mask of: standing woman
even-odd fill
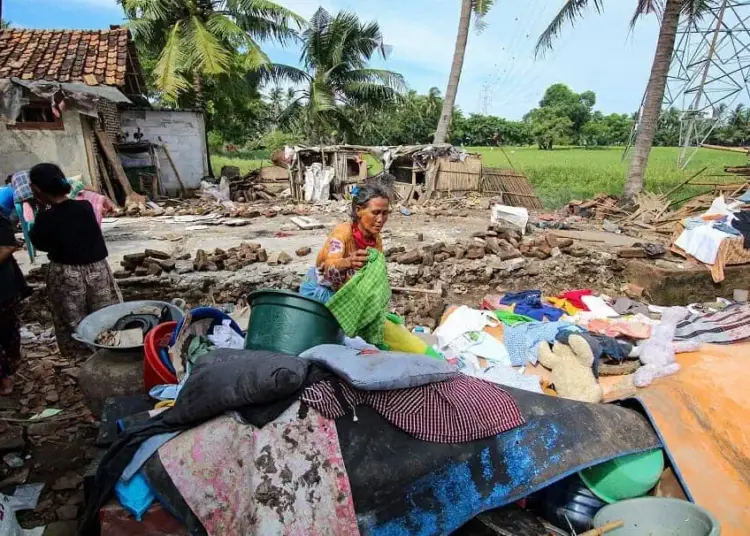
[[[28,290],[21,271],[12,254],[18,249],[13,226],[10,220],[4,213],[0,211],[0,395],[7,395],[11,393],[13,387],[11,377],[21,357],[20,334],[20,323],[17,311],[18,302],[26,296]]]
[[[35,249],[48,252],[47,291],[59,348],[63,357],[74,358],[86,354],[85,347],[71,338],[78,325],[87,315],[119,301],[115,283],[107,261],[108,252],[92,206],[90,202],[70,199],[71,186],[58,166],[47,162],[33,167],[29,172],[32,191],[41,208],[29,235]]]

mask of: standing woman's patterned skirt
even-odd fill
[[[105,307],[121,301],[110,267],[106,259],[89,265],[64,265],[50,261],[47,274],[47,292],[58,345],[61,355],[74,359],[88,356],[91,352],[86,346],[74,340],[72,336],[81,321],[90,314]]]

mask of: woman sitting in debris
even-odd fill
[[[302,295],[325,303],[361,268],[368,262],[367,248],[373,248],[383,251],[382,240],[380,234],[388,219],[390,212],[390,185],[392,178],[388,175],[381,175],[371,179],[363,186],[355,186],[351,193],[352,197],[351,222],[338,225],[331,233],[317,257],[316,267],[311,268],[301,286],[300,291]]]
[[[14,231],[14,226],[4,212],[0,211],[0,395],[9,395],[13,390],[12,375],[21,358],[20,333],[20,323],[17,311],[18,303],[29,293],[22,273],[13,256],[18,246]]]
[[[83,347],[72,339],[72,335],[83,318],[104,307],[118,302],[117,289],[107,261],[108,252],[92,206],[89,202],[69,199],[71,187],[61,169],[54,164],[44,163],[33,167],[29,172],[31,187],[40,209],[29,235],[35,249],[48,252],[47,291],[59,348],[62,355],[71,358],[79,356]]]

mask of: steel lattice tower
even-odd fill
[[[664,111],[674,108],[680,112],[680,151],[678,165],[683,168],[689,163],[696,151],[737,102],[750,102],[750,90],[747,85],[750,80],[750,0],[723,0],[710,7],[701,18],[692,21],[683,16],[679,26],[662,108]],[[640,115],[640,110],[623,157],[635,141]]]

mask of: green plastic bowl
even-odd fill
[[[664,456],[661,448],[648,452],[619,457],[609,461],[584,470],[579,473],[580,477],[587,486],[597,497],[610,504],[621,500],[634,498],[643,496],[657,484],[664,470]]]

